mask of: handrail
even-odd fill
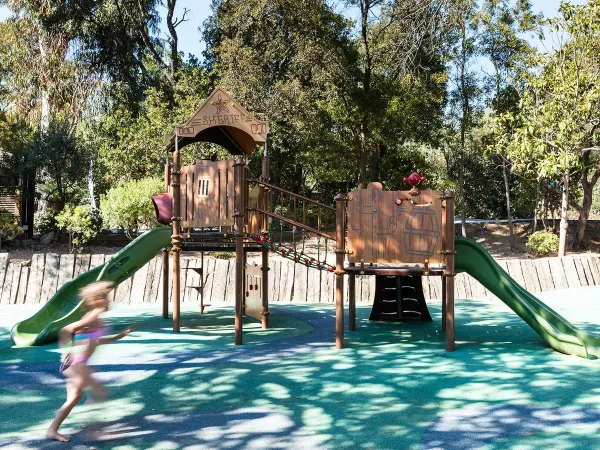
[[[287,190],[275,185],[266,182],[253,179],[247,179],[248,183],[256,183],[267,187],[274,190],[284,193],[288,195],[294,196],[322,208],[329,210],[335,214],[335,208],[329,206],[296,193]]]
[[[336,240],[334,236],[325,233],[317,229],[280,215],[275,213],[268,212],[258,208],[249,208],[246,210],[263,214],[280,221],[285,222],[291,225],[305,230],[309,232],[334,241]]]

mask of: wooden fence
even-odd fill
[[[31,261],[25,264],[20,262],[8,262],[8,254],[0,254],[0,304],[19,304],[44,303],[68,280],[107,261],[113,255],[60,255],[50,253],[34,255]],[[537,292],[600,285],[600,258],[592,256],[570,256],[563,258],[553,258],[518,260],[500,260],[499,264],[519,283],[530,292]],[[334,299],[334,274],[311,269],[287,260],[272,260],[269,275],[269,296],[271,302],[319,302],[332,303]],[[127,303],[160,302],[162,298],[162,258],[160,254],[144,266],[132,277],[120,285],[113,295],[113,301]],[[206,265],[204,273],[205,299],[212,304],[234,304],[235,281],[235,260],[205,258]],[[484,298],[492,296],[481,284],[465,274],[459,274],[456,278],[456,298]],[[181,297],[183,302],[198,302],[198,290],[186,286],[198,286],[200,282],[199,276],[194,270],[182,270]],[[357,276],[356,289],[358,302],[371,302],[373,298],[375,277]],[[424,282],[425,298],[441,298],[441,283],[439,277],[425,277]],[[182,257],[181,268],[201,266],[199,259]]]

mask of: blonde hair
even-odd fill
[[[91,301],[98,299],[106,298],[110,292],[114,289],[115,286],[113,282],[107,281],[101,281],[92,283],[84,287],[79,290],[79,295],[82,300],[87,304]]]

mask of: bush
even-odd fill
[[[102,217],[106,227],[123,229],[128,237],[131,238],[131,233],[137,232],[141,228],[157,226],[154,209],[150,197],[154,194],[164,191],[164,181],[159,178],[146,178],[144,179],[131,181],[123,185],[112,188],[100,199],[100,208],[102,212]]]
[[[47,209],[44,213],[36,213],[34,217],[34,231],[36,234],[43,235],[56,231],[57,227],[55,216],[55,213]]]
[[[538,231],[529,236],[526,246],[531,253],[537,256],[545,256],[549,254],[558,252],[559,242],[559,237],[554,233],[547,231]]]
[[[58,227],[66,231],[70,234],[70,239],[72,247],[71,250],[76,249],[79,253],[85,244],[91,239],[97,235],[102,228],[102,222],[99,211],[92,208],[86,205],[72,206],[74,205],[66,205],[62,212],[56,216],[56,222]]]
[[[0,243],[10,241],[17,237],[19,234],[23,233],[23,229],[19,225],[14,224],[13,216],[9,213],[0,213]]]
[[[217,259],[230,259],[233,257],[233,253],[232,252],[222,251],[217,251],[212,255]]]

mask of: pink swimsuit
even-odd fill
[[[82,340],[86,340],[95,341],[109,334],[109,328],[105,326],[92,329],[84,330],[77,332],[73,338],[73,341]],[[59,370],[62,374],[68,368],[77,364],[86,363],[91,355],[88,355],[85,350],[83,352],[74,356],[70,354],[66,354],[61,364]]]

